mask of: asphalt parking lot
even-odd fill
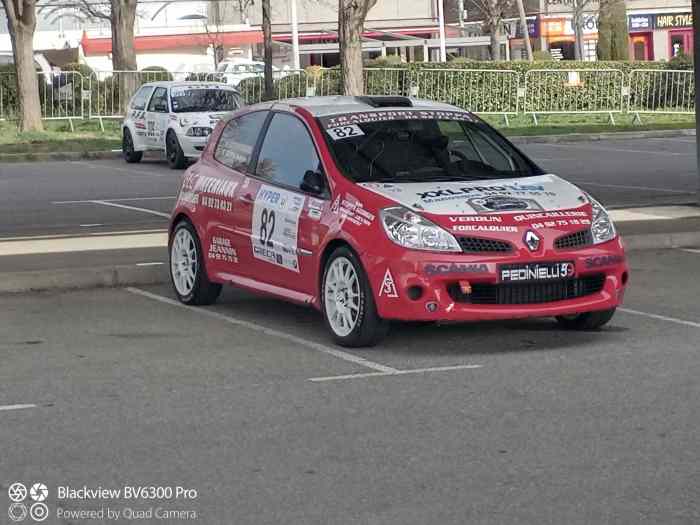
[[[318,313],[229,289],[216,306],[194,310],[174,303],[168,286],[0,296],[2,365],[0,369],[0,484],[17,479],[40,480],[48,485],[96,486],[165,484],[190,486],[199,492],[195,501],[166,503],[166,507],[195,509],[201,523],[270,524],[286,523],[359,524],[493,523],[572,524],[609,523],[691,524],[700,522],[700,381],[700,309],[696,279],[700,249],[631,252],[631,283],[624,308],[601,333],[562,332],[550,319],[443,326],[398,325],[388,340],[378,348],[348,352],[330,344]],[[53,491],[46,502],[53,517],[59,506]],[[61,505],[73,510],[96,506],[78,501]],[[45,523],[89,523],[49,520]]]
[[[104,231],[146,231],[164,228],[178,189],[182,172],[169,170],[166,164],[155,158],[150,158],[137,165],[129,165],[118,159],[66,162],[3,164],[0,171],[0,237],[8,237],[55,234],[92,234]],[[684,136],[671,138],[622,140],[549,144],[526,144],[521,147],[544,168],[580,185],[610,207],[625,207],[695,202],[698,180],[695,165],[695,137]]]

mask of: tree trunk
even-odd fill
[[[339,0],[339,36],[341,71],[341,75],[344,95],[357,96],[362,95],[364,90],[362,46],[362,35],[364,31],[364,24],[368,11],[376,4],[378,0]]]
[[[264,73],[265,95],[265,100],[270,100],[274,98],[273,74],[272,65],[272,42],[271,19],[271,11],[270,0],[262,0],[262,15],[264,43]]]
[[[579,12],[575,12],[573,19],[575,40],[574,45],[574,57],[576,61],[583,60],[583,39],[582,18],[582,14]]]
[[[39,93],[38,75],[35,69],[33,54],[33,40],[36,23],[35,0],[2,0],[7,18],[12,45],[14,61],[17,73],[16,78],[19,107],[18,122],[18,128],[20,132],[31,131],[43,131]]]
[[[501,61],[500,52],[500,43],[498,37],[498,25],[497,21],[493,21],[491,25],[490,38],[490,51],[491,57],[493,61]]]
[[[134,28],[137,0],[111,0],[111,7],[112,56],[113,70],[118,71],[137,71],[137,65],[134,47]],[[118,75],[119,91],[119,104],[121,113],[126,114],[128,103],[139,84],[137,73],[122,73]]]
[[[517,5],[519,13],[520,22],[521,28],[523,35],[523,40],[525,45],[527,61],[532,62],[533,60],[533,55],[526,15],[523,3],[523,0],[517,0]]]

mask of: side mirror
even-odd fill
[[[316,171],[308,170],[304,175],[301,185],[301,189],[306,192],[314,194],[319,195],[323,193],[325,189],[325,181],[323,176],[320,172]]]

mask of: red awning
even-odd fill
[[[227,47],[249,44],[263,43],[263,35],[261,31],[255,30],[251,31],[227,32],[215,34],[189,34],[167,35],[137,36],[134,40],[135,52],[166,50],[173,50],[185,47],[206,47],[211,44],[220,44]],[[112,50],[111,38],[90,38],[84,32],[81,43],[85,55],[109,55]]]

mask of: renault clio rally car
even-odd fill
[[[218,124],[198,163],[186,170],[171,221],[169,241],[171,278],[178,298],[186,304],[199,305],[213,303],[225,283],[318,308],[336,342],[346,346],[370,346],[384,337],[390,320],[433,321],[473,321],[552,316],[567,329],[595,329],[607,323],[623,300],[628,274],[623,245],[606,210],[590,195],[555,175],[544,172],[502,136],[473,114],[448,105],[397,97],[317,97],[251,106]]]
[[[127,115],[122,124],[122,150],[124,158],[128,163],[140,162],[144,151],[157,150],[164,151],[170,167],[174,169],[184,168],[188,159],[195,159],[200,156],[215,125],[225,115],[240,108],[242,103],[239,94],[234,88],[221,83],[209,82],[177,82],[167,81],[144,84],[134,95],[129,104]]]

